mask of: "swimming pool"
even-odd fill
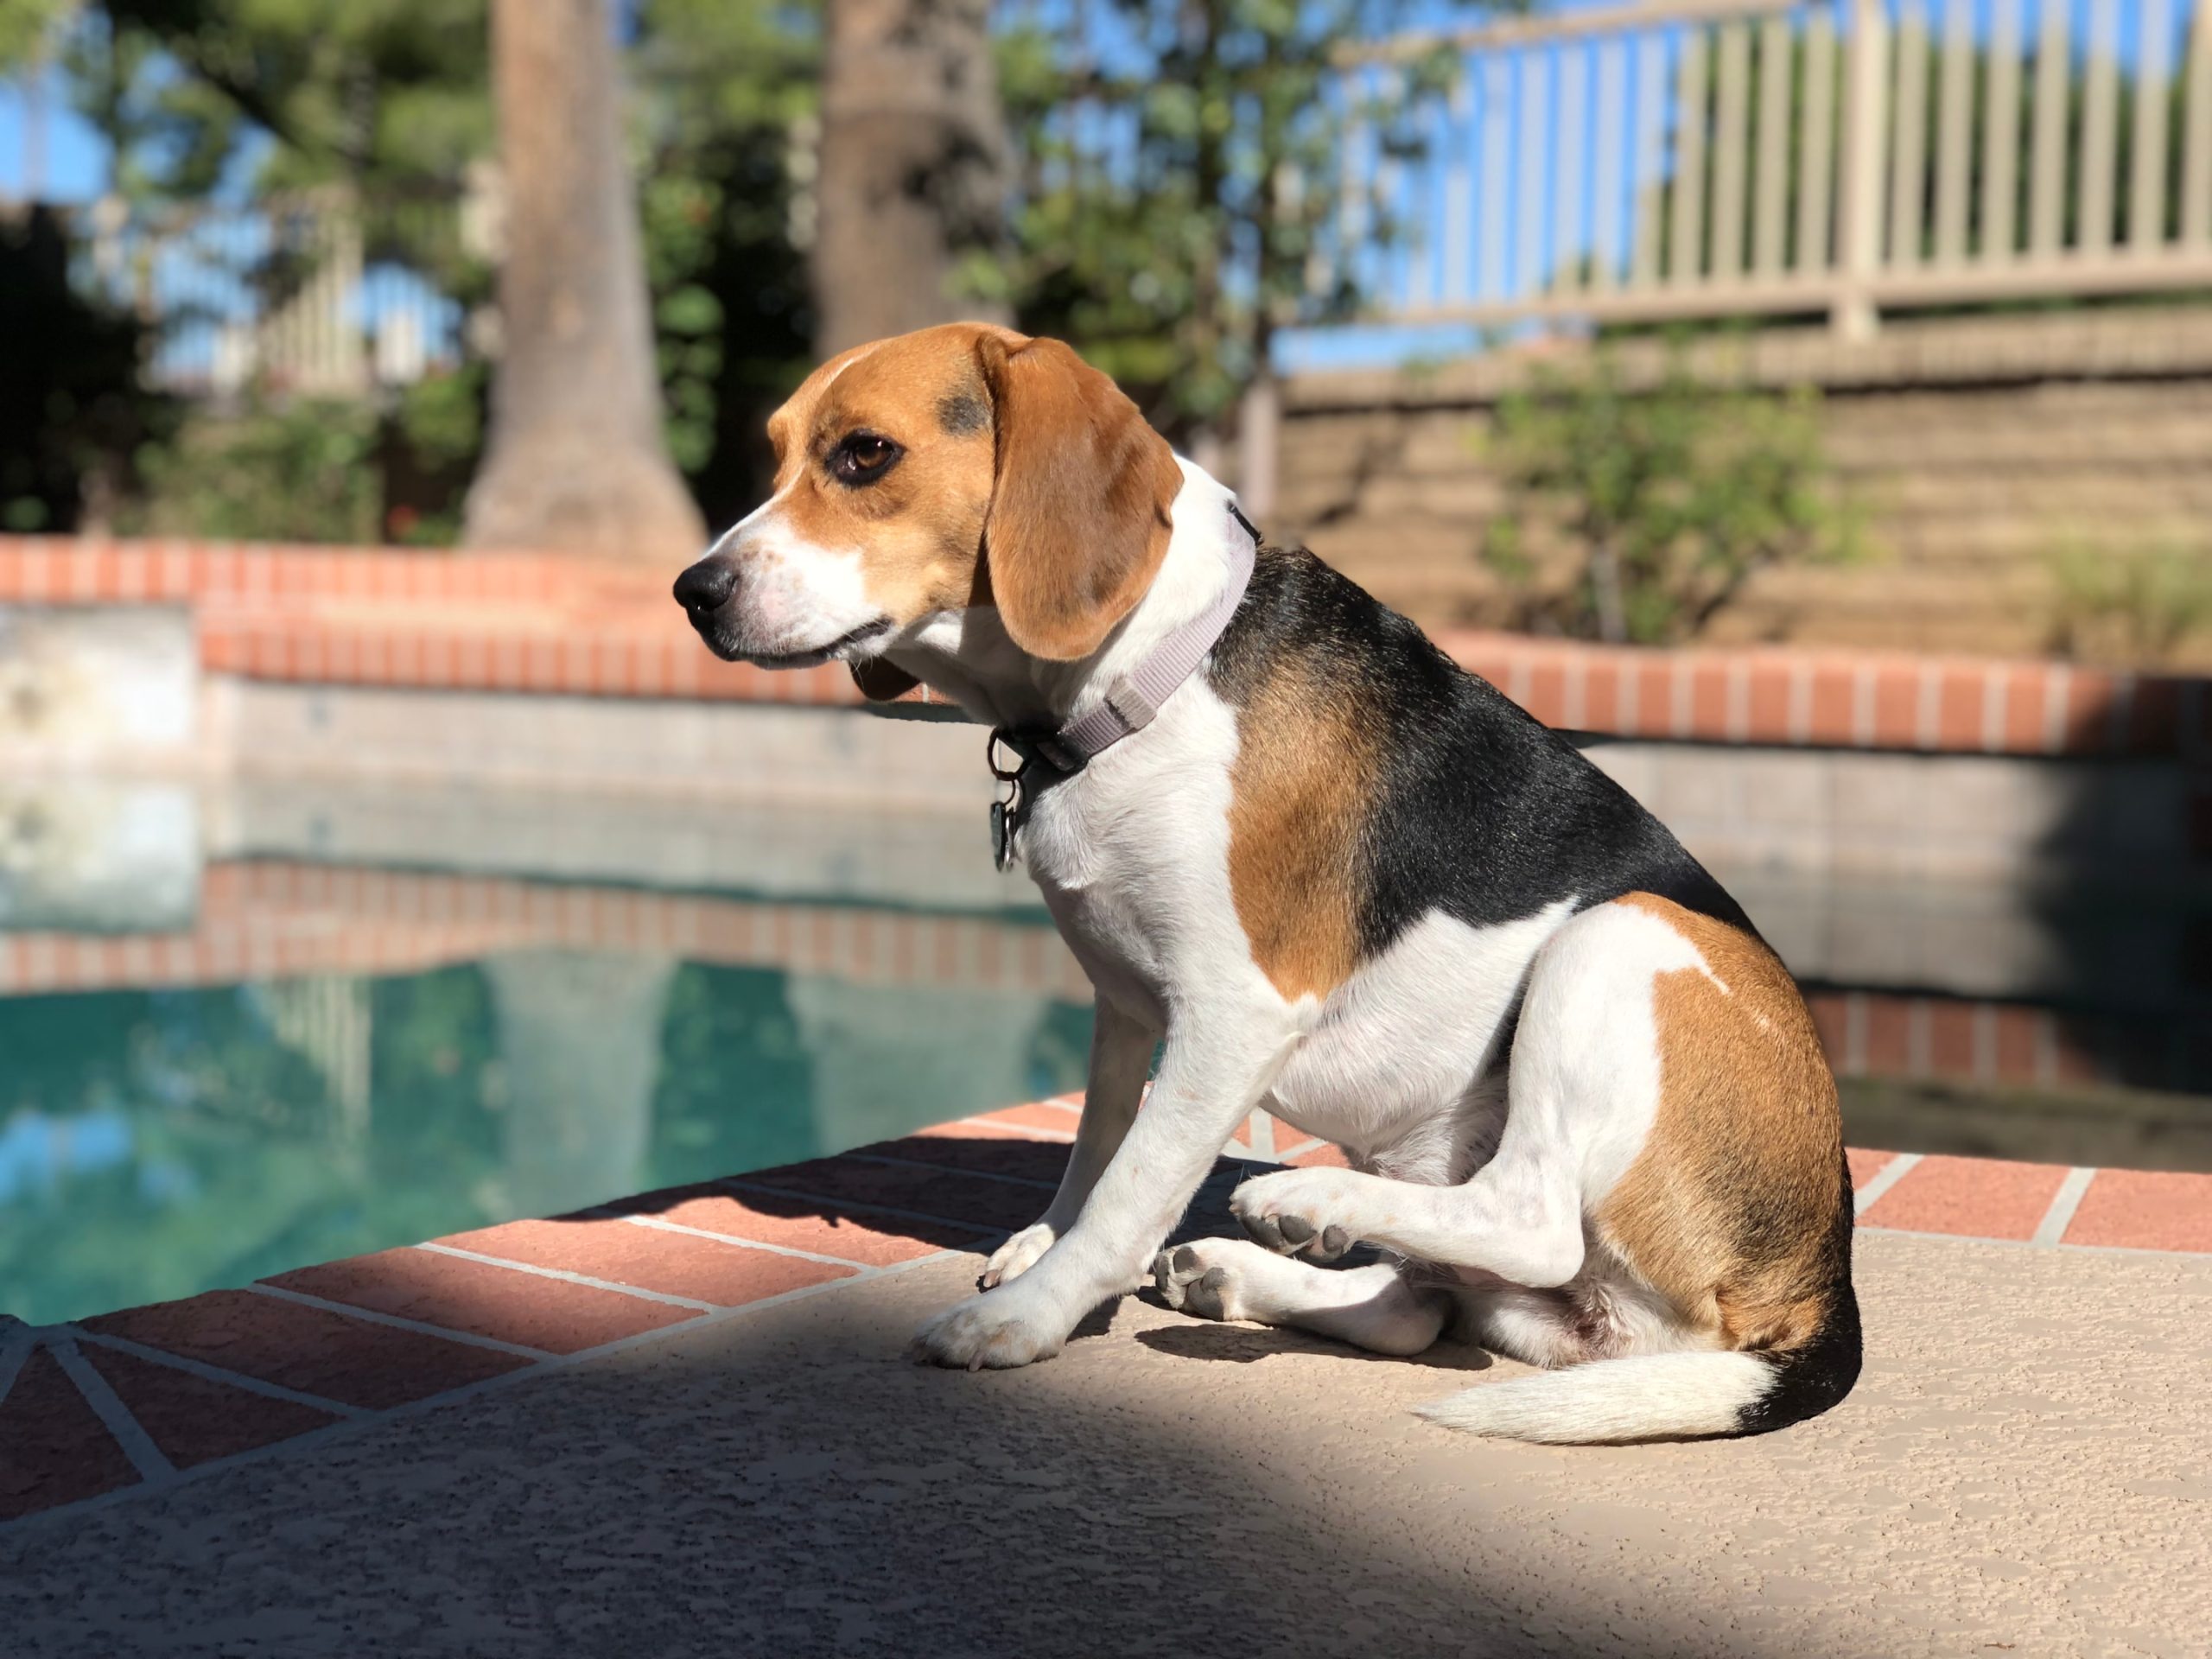
[[[287,1268],[858,1146],[995,1105],[1080,1088],[1089,1033],[1088,995],[1024,880],[992,872],[973,815],[511,793],[496,796],[333,783],[236,780],[219,786],[84,783],[0,803],[0,1311],[41,1324],[250,1281]],[[1844,1083],[1847,1129],[1857,1144],[2118,1166],[2212,1168],[2212,1035],[2204,1019],[2206,917],[2152,899],[1963,887],[1872,886],[1723,870],[1805,983]]]

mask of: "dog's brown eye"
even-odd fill
[[[842,482],[857,485],[872,482],[882,476],[903,452],[898,444],[879,435],[858,432],[844,439],[830,456],[830,471]]]

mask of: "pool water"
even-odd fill
[[[1087,995],[1023,879],[990,872],[973,819],[858,823],[842,815],[549,802],[488,838],[467,805],[283,790],[252,798],[79,803],[40,821],[72,825],[70,845],[122,848],[105,862],[32,858],[0,832],[0,1312],[42,1324],[247,1281],[293,1267],[849,1148],[996,1106],[1081,1087],[1090,1020]],[[1858,1144],[2122,1166],[2212,1168],[2212,1023],[2205,1020],[2200,930],[2173,936],[2171,908],[2148,907],[2137,931],[2110,905],[2093,907],[2094,936],[2124,935],[2133,971],[1990,991],[1964,942],[2005,906],[1926,925],[1960,965],[1956,984],[1838,952],[1842,918],[1928,916],[1930,895],[1858,895],[1768,879],[1737,889],[1804,980],[1843,1079],[1847,1130]],[[2198,940],[2144,967],[2141,940]]]
[[[505,980],[570,977],[576,963],[521,959],[394,976],[297,980],[171,990],[130,990],[0,1000],[0,1309],[39,1324],[247,1281],[277,1271],[522,1216],[560,1212],[639,1191],[767,1166],[893,1136],[992,1105],[959,1071],[957,1026],[939,1026],[938,1057],[855,1056],[805,1026],[786,972],[683,962],[610,986],[625,964],[582,963],[594,995],[657,990],[664,1002],[647,1032],[611,1033],[615,1045],[645,1035],[652,1049],[648,1076],[611,1077],[589,1026],[557,1056],[515,1052],[541,1037]],[[1014,1096],[1033,1097],[1081,1087],[1090,1011],[1056,1001],[1020,1033]],[[911,993],[881,988],[844,998],[844,1017],[912,1027]],[[547,1071],[581,1061],[582,1074],[552,1079]]]

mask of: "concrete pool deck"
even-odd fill
[[[1759,1440],[1560,1451],[1451,1437],[1410,1416],[1412,1404],[1518,1368],[1452,1347],[1414,1363],[1378,1360],[1296,1334],[1194,1322],[1134,1297],[1095,1317],[1059,1358],[1022,1372],[972,1376],[916,1370],[902,1356],[914,1324],[971,1282],[979,1250],[1042,1206],[1074,1117],[1065,1100],[990,1114],[836,1158],[650,1195],[562,1221],[520,1222],[65,1326],[0,1333],[0,1565],[10,1654],[348,1653],[706,1652],[1732,1654],[2193,1654],[2212,1618],[2212,1179],[1856,1154],[1869,1369],[1853,1397],[1829,1416]],[[1261,1119],[1245,1133],[1253,1160],[1332,1158]],[[1240,1166],[1225,1159],[1188,1224],[1211,1231]]]

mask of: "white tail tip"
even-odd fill
[[[1442,1427],[1496,1437],[1558,1444],[1600,1443],[1734,1433],[1740,1430],[1742,1408],[1758,1401],[1777,1380],[1766,1359],[1744,1352],[1686,1352],[1588,1362],[1567,1369],[1475,1388],[1417,1408],[1418,1414]]]

